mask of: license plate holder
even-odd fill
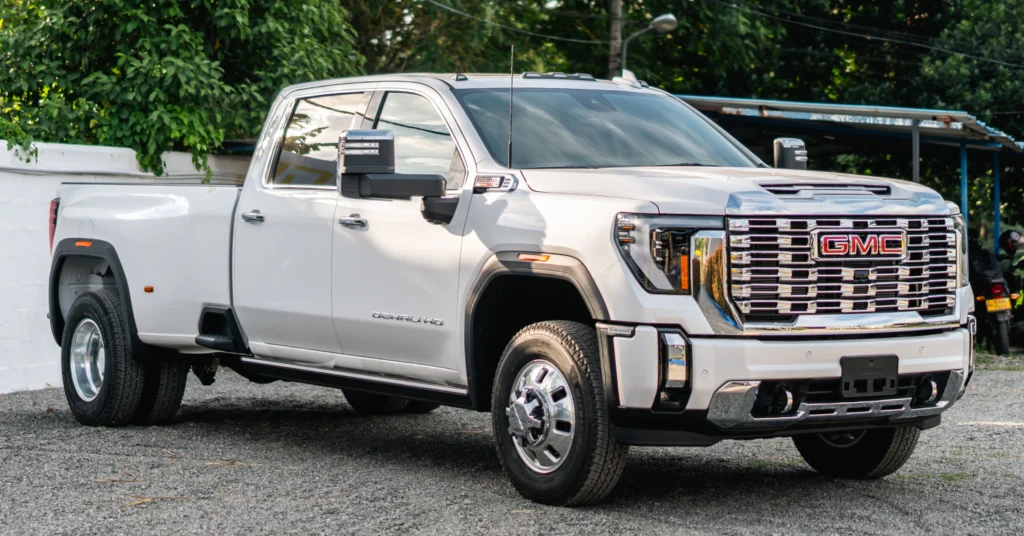
[[[988,312],[995,312],[1007,310],[1011,309],[1011,304],[1009,298],[996,298],[992,299],[985,300],[986,310]]]
[[[840,363],[842,371],[841,389],[843,398],[860,398],[897,395],[898,389],[898,357],[894,355],[875,356],[842,357]]]

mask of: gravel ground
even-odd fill
[[[943,426],[925,433],[913,459],[898,474],[876,482],[837,481],[817,477],[801,460],[788,439],[722,443],[706,449],[634,448],[616,494],[602,506],[574,509],[543,507],[521,499],[504,478],[493,449],[489,415],[443,408],[431,414],[367,418],[354,413],[338,391],[295,384],[252,385],[232,373],[222,373],[214,386],[205,388],[192,378],[178,422],[169,426],[102,429],[80,427],[69,413],[61,389],[0,396],[0,532],[7,534],[162,534],[473,533],[526,534],[568,533],[817,534],[835,533],[922,534],[1024,534],[1024,371],[979,371],[966,397],[946,415]]]

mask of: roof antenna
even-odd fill
[[[509,109],[509,133],[507,155],[507,167],[512,170],[512,132],[513,110],[513,96],[514,74],[514,45],[511,45],[510,60],[510,83],[509,98],[510,102]]]

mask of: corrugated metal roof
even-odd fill
[[[801,121],[821,121],[864,130],[911,131],[914,121],[919,121],[920,134],[955,139],[965,139],[993,144],[993,150],[997,147],[1019,153],[1024,151],[1024,142],[1018,142],[1010,135],[998,129],[990,127],[966,111],[893,107],[883,106],[836,104],[688,95],[676,95],[699,110],[727,115]]]

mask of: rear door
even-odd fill
[[[359,217],[367,221],[366,227],[334,226],[334,268],[332,292],[336,330],[347,355],[457,370],[458,341],[457,336],[461,314],[457,303],[461,246],[472,191],[462,187],[467,177],[468,152],[459,148],[460,140],[452,136],[454,120],[442,99],[431,91],[410,85],[403,89],[396,85],[392,90],[377,94],[382,98],[375,121],[362,125],[395,133],[396,173],[440,174],[448,178],[448,195],[460,197],[459,207],[452,222],[444,226],[426,222],[420,211],[421,198],[406,200],[384,200],[341,197],[337,205],[336,218]],[[420,369],[401,367],[406,372]]]
[[[291,110],[276,139],[263,177],[249,177],[237,208],[234,228],[233,305],[254,353],[268,357],[284,357],[308,361],[330,361],[331,357],[322,353],[340,353],[342,349],[335,331],[331,310],[331,275],[334,217],[338,200],[337,183],[337,145],[341,132],[361,123],[371,93],[362,88],[325,94],[306,92],[285,103]]]

